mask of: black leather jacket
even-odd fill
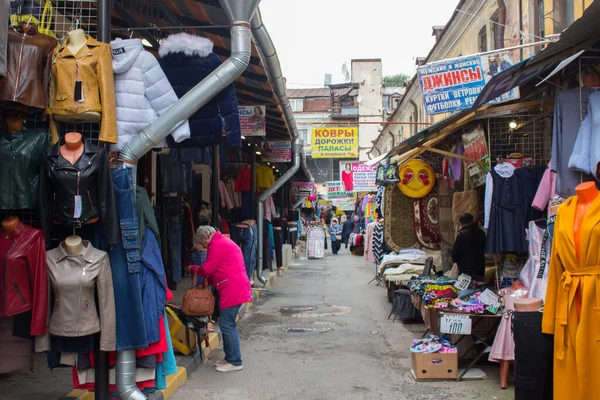
[[[14,133],[0,132],[0,188],[0,210],[35,209],[37,203],[40,166],[43,156],[45,147],[49,141],[48,131],[36,130],[24,130]]]
[[[84,144],[84,152],[74,165],[65,159],[59,152],[59,142],[49,148],[45,159],[42,165],[39,188],[40,197],[39,208],[40,222],[48,243],[51,236],[53,222],[69,226],[79,226],[94,218],[99,217],[106,241],[110,246],[120,242],[120,231],[115,198],[107,151],[86,140]],[[76,214],[76,195],[81,196],[81,208],[80,215]]]

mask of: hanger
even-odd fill
[[[29,19],[27,22],[23,21],[20,22],[16,30],[25,35],[26,35],[31,31],[29,30],[33,30],[34,34],[38,33],[37,27],[36,25],[31,23],[32,19],[31,15]]]
[[[130,41],[133,37],[134,31],[130,28],[128,30],[130,34],[129,37]]]

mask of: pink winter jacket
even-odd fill
[[[252,301],[252,291],[247,274],[241,249],[231,240],[217,231],[212,237],[208,246],[206,260],[202,266],[191,266],[189,271],[193,274],[197,270],[197,276],[206,277],[210,285],[217,288],[220,298],[220,308],[223,309],[243,304]]]

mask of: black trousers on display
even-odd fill
[[[513,333],[515,345],[515,359],[514,374],[515,400],[553,400],[553,336],[541,333],[542,312],[513,312]]]
[[[276,264],[277,268],[281,268],[283,263],[282,256],[282,248],[283,244],[282,231],[281,229],[275,229],[273,230],[274,236],[274,244],[275,248],[274,248],[276,259]]]

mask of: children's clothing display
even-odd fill
[[[533,220],[529,224],[529,228],[527,234],[527,239],[529,243],[529,257],[520,274],[520,279],[523,284],[528,290],[528,297],[535,298],[545,299],[546,293],[552,240],[554,224],[554,219],[552,216],[548,221],[546,229],[540,228]]]
[[[514,309],[514,302],[517,300],[526,296],[526,292],[522,290],[515,290],[509,287],[499,291],[499,295],[503,296],[504,306],[504,312],[493,343],[489,356],[489,361],[495,362],[506,361],[513,361],[515,358],[515,345],[512,332],[512,313]]]
[[[364,196],[361,206],[361,208],[364,214],[365,222],[367,224],[373,221],[376,217],[376,196],[373,194],[368,194]]]
[[[117,144],[111,145],[111,151],[120,151],[133,138],[160,116],[179,100],[172,87],[154,55],[145,50],[140,39],[131,39],[127,40],[117,39],[110,43],[113,58],[112,62],[114,74],[116,102]],[[178,143],[190,137],[189,122],[186,120],[172,130],[171,135],[174,141]],[[154,147],[166,147],[166,141],[164,140]]]
[[[508,252],[522,253],[527,251],[527,246],[525,240],[525,227],[523,207],[521,203],[521,186],[518,174],[515,174],[515,167],[509,163],[502,163],[495,166],[487,176],[485,198],[485,226],[488,230],[486,245],[486,254],[494,254]]]

